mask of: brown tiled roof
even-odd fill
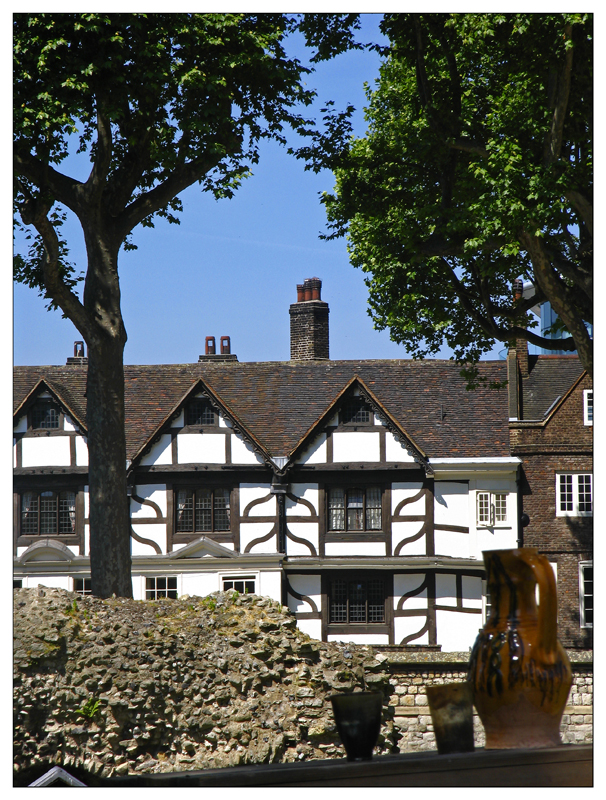
[[[527,420],[542,420],[546,413],[558,398],[564,396],[584,371],[577,355],[541,355],[529,357],[529,377],[523,380],[522,391],[522,419]]]
[[[385,360],[245,362],[125,366],[127,456],[132,459],[200,377],[274,457],[287,456],[351,379],[357,375],[377,399],[429,458],[509,456],[507,389],[482,388],[467,392],[456,363],[444,360]],[[84,420],[86,367],[74,365],[62,367],[15,367],[14,399],[16,408],[42,376],[72,402],[72,407]],[[480,374],[492,381],[506,381],[506,361],[480,362]]]

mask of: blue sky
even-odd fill
[[[154,229],[136,228],[133,239],[139,250],[121,253],[119,263],[123,314],[128,336],[124,363],[180,363],[198,361],[207,335],[230,336],[233,350],[241,361],[289,360],[289,305],[296,300],[296,284],[316,275],[323,281],[322,296],[330,305],[330,354],[332,359],[385,358],[407,358],[405,348],[391,341],[388,331],[376,331],[367,312],[367,293],[362,272],[349,265],[345,240],[322,242],[318,234],[325,230],[325,216],[318,194],[333,187],[333,176],[329,171],[315,176],[276,143],[267,143],[262,147],[260,163],[231,200],[217,201],[194,185],[182,194],[184,209],[179,227],[159,220]],[[58,312],[46,312],[44,300],[26,286],[14,285],[14,363],[18,365],[39,364],[62,364],[73,351],[73,342],[81,338],[75,327]],[[375,53],[353,51],[321,65],[307,79],[307,84],[318,91],[317,110],[331,98],[339,109],[350,103],[356,106],[355,134],[364,135],[364,81],[372,84],[378,75],[379,59]],[[74,220],[66,229],[72,260],[80,270],[86,267],[84,247],[78,223]],[[380,15],[367,14],[360,38],[365,41],[376,40]],[[85,178],[88,165],[68,160],[62,168],[75,177]],[[292,41],[292,51],[306,63],[308,57],[301,41]]]

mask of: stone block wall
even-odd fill
[[[395,729],[401,736],[398,745],[401,753],[436,750],[435,736],[427,700],[426,686],[466,680],[469,653],[435,653],[421,663],[418,656],[426,654],[391,653],[377,654],[377,658],[385,658],[384,665],[389,669],[392,694],[388,704],[393,707],[393,721]],[[573,670],[573,682],[560,729],[563,744],[587,744],[593,741],[593,669],[590,653],[569,654]],[[474,708],[474,738],[476,747],[483,747],[485,743],[484,729]]]

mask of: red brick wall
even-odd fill
[[[593,551],[593,519],[589,517],[556,517],[556,474],[564,472],[593,472],[592,447],[593,427],[584,425],[583,408],[583,390],[592,388],[591,381],[586,375],[545,425],[511,423],[511,438],[512,454],[520,457],[523,461],[521,486],[523,511],[530,517],[530,523],[524,530],[524,545],[536,548],[558,565],[558,635],[564,646],[571,648],[592,648],[592,630],[580,628],[579,574],[578,561],[591,560]]]

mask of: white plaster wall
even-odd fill
[[[378,644],[386,645],[389,644],[389,636],[386,634],[331,634],[327,636],[328,641],[352,643],[361,645]]]
[[[166,552],[166,524],[153,524],[137,525],[134,521],[132,527],[136,534],[143,538],[153,541],[160,547],[161,552]],[[152,555],[156,552],[151,545],[147,545],[137,541],[131,537],[131,555]]]
[[[456,598],[456,578],[454,574],[445,574],[437,573],[435,577],[436,581],[436,601],[437,605],[443,605],[452,607],[456,607],[457,603]]]
[[[313,507],[316,514],[319,512],[319,495],[318,484],[302,483],[296,483],[291,485],[291,493],[295,496],[310,503]],[[286,515],[307,516],[311,516],[311,510],[301,503],[296,503],[287,497],[286,500]]]
[[[270,522],[262,523],[241,523],[240,530],[240,551],[244,552],[249,543],[257,538],[265,535],[272,530],[274,523]],[[256,553],[275,553],[277,546],[276,535],[272,535],[269,539],[254,546],[251,552]]]
[[[207,572],[183,573],[181,577],[182,593],[185,595],[199,596],[204,597],[220,589],[219,575],[218,571],[211,571]]]
[[[170,434],[163,434],[160,438],[142,458],[140,463],[145,466],[172,464],[172,457],[171,438]]]
[[[305,619],[297,622],[297,625],[300,630],[308,635],[312,638],[317,640],[321,640],[321,620],[317,619]]]
[[[319,554],[319,527],[317,523],[296,523],[288,522],[288,530],[295,536],[310,542],[314,547],[316,555]],[[310,549],[303,544],[294,541],[287,537],[286,546],[286,551],[289,556],[300,555],[312,555]]]
[[[480,577],[466,576],[462,576],[463,607],[468,608],[482,609],[482,581]]]
[[[481,560],[483,551],[499,549],[513,549],[517,547],[517,531],[513,528],[477,528],[477,551],[474,556]]]
[[[337,432],[333,433],[333,461],[338,463],[351,461],[356,462],[364,461],[371,462],[378,462],[380,459],[380,432],[348,432]]]
[[[473,532],[469,533],[450,531],[443,531],[435,529],[434,535],[435,551],[436,555],[467,558],[471,558],[476,556],[476,550]]]
[[[218,416],[218,423],[219,427],[226,428],[231,428],[232,424],[228,421],[220,414]]]
[[[384,542],[327,542],[325,545],[325,552],[326,556],[357,556],[361,555],[372,556],[386,556],[386,550]]]
[[[47,437],[34,437],[30,438],[24,437],[22,440],[22,467],[50,466],[70,466],[70,450],[69,437],[65,436],[52,436]]]
[[[80,436],[76,436],[75,442],[76,458],[76,466],[88,466],[88,454],[87,441],[84,437]]]
[[[276,601],[281,602],[282,593],[281,588],[281,571],[275,570],[261,570],[258,583],[257,594],[262,596],[269,597]]]
[[[83,555],[90,555],[90,527],[87,523],[84,527],[84,550]]]
[[[134,487],[134,493],[143,499],[149,500],[155,503],[160,509],[163,516],[167,516],[167,505],[166,488],[165,484],[142,484]],[[133,498],[130,502],[131,518],[156,518],[156,512],[152,507],[141,504]]]
[[[419,521],[415,522],[392,522],[392,547],[394,552],[401,541],[419,532],[423,526],[423,522]],[[427,546],[426,543],[426,536],[421,536],[420,538],[405,545],[398,555],[425,555]]]
[[[20,417],[16,424],[15,424],[13,429],[15,433],[23,433],[27,431],[27,416],[25,415]]]
[[[177,461],[179,464],[196,463],[211,463],[224,464],[226,460],[225,434],[198,434],[180,433],[177,437]]]
[[[436,481],[435,486],[435,507],[434,516],[435,524],[444,524],[462,526],[469,526],[469,515],[468,484],[442,481]]]
[[[247,442],[238,434],[233,434],[231,437],[231,460],[233,464],[262,464],[263,460],[253,449],[251,445]]]
[[[391,486],[392,505],[391,509],[393,514],[398,505],[404,500],[414,496],[422,489],[422,482],[403,483],[399,482],[393,482]],[[425,514],[425,507],[426,501],[424,495],[417,500],[404,506],[401,510],[401,515],[418,515]]]
[[[307,448],[297,460],[297,463],[302,464],[307,464],[326,463],[327,458],[326,443],[326,434],[322,433],[317,439],[313,441],[311,445]]]
[[[321,610],[321,575],[296,575],[288,574],[288,579],[292,588],[299,593],[307,596],[315,602],[318,611]],[[288,607],[292,612],[307,613],[313,611],[312,607],[309,603],[294,597],[289,592],[288,597]]]
[[[67,431],[75,431],[76,427],[71,419],[71,418],[66,415],[64,417],[64,425],[63,429]]]
[[[386,437],[386,461],[407,462],[413,462],[414,458],[410,456],[406,448],[402,446],[390,431],[386,431],[385,435]]]
[[[72,582],[70,577],[66,575],[46,575],[24,576],[22,584],[23,588],[33,588],[40,586],[50,588],[57,588],[64,589],[68,591],[72,591]]]
[[[394,610],[397,608],[400,598],[408,592],[417,589],[424,581],[425,575],[417,573],[394,574]],[[427,590],[425,587],[419,594],[406,599],[403,605],[403,610],[420,609],[427,609]]]
[[[179,427],[184,427],[185,423],[185,417],[184,410],[181,410],[179,414],[175,420],[171,423],[171,426],[176,428]]]
[[[442,652],[467,651],[474,646],[479,630],[482,626],[482,615],[459,612],[442,611],[438,610],[436,613],[437,643],[442,645]]]
[[[16,441],[17,440],[13,439],[13,469],[16,469],[17,465],[17,452]]]
[[[241,483],[239,491],[240,505],[240,515],[243,515],[248,504],[255,500],[260,499],[270,494],[270,484],[259,484]],[[259,516],[267,516],[276,513],[276,505],[275,496],[271,495],[267,502],[255,506],[254,505],[249,514]]]
[[[416,634],[425,625],[426,619],[423,615],[418,617],[394,617],[394,640],[396,644],[400,644],[404,638],[412,634]],[[409,643],[411,644],[429,644],[429,632],[427,631],[421,636],[416,638]]]

